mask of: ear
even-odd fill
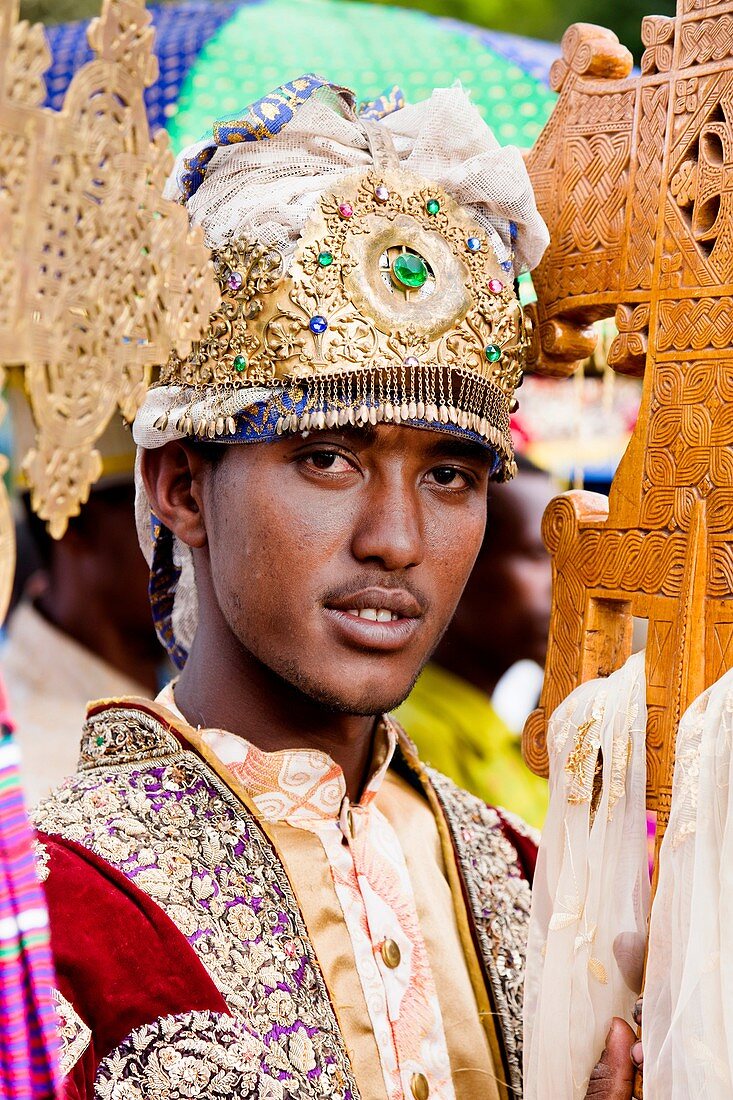
[[[206,544],[207,538],[203,505],[203,479],[205,475],[212,476],[212,468],[196,450],[175,440],[153,450],[143,450],[141,458],[141,472],[152,510],[162,523],[187,545],[193,548],[201,548]]]

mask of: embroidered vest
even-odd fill
[[[277,1096],[280,1086],[292,1081],[304,1097],[358,1100],[359,1095],[330,998],[293,890],[275,848],[252,814],[201,757],[154,710],[136,702],[93,707],[84,729],[79,772],[37,809],[38,829],[80,845],[113,867],[161,908],[192,947],[225,1002],[230,1015],[191,1011],[185,1018],[142,1022],[120,1046],[100,1053],[94,1095],[112,1095],[114,1082],[123,1080],[125,1061],[166,1045],[184,1059],[207,1050],[207,1064],[220,1065],[221,1092],[212,1077],[201,1095],[246,1097],[250,1092],[230,1076],[237,1058],[246,1055],[253,1083],[257,1044],[274,1090],[250,1094]],[[503,1067],[513,1097],[521,1097],[522,981],[531,892],[515,847],[507,838],[522,827],[458,788],[441,774],[425,768],[407,752],[400,763],[425,790],[439,823],[449,835],[473,938],[492,1009],[500,1025]],[[66,1021],[70,1042],[79,1040]]]

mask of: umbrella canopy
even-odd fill
[[[346,0],[239,0],[213,3],[208,0],[191,0],[184,4],[152,7],[160,74],[145,96],[152,130],[166,126],[176,150],[200,138],[215,117],[230,115],[269,92],[274,86],[310,70],[353,88],[360,99],[371,100],[396,83],[410,102],[425,98],[435,86],[447,86],[460,79],[501,142],[530,147],[544,125],[556,98],[549,86],[549,68],[559,53],[558,46],[491,31],[414,11]],[[86,44],[86,24],[76,23],[46,28],[54,62],[47,75],[48,105],[58,109],[73,72],[92,56]]]

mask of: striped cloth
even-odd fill
[[[0,684],[0,1099],[9,1100],[49,1100],[54,1097],[58,1086],[56,1016],[52,993],[54,983],[49,940],[48,919],[42,890],[36,872],[32,835],[25,809],[19,777],[19,752],[12,738],[3,691]]]

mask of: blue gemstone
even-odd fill
[[[469,237],[466,242],[468,249],[473,252],[478,252],[481,248],[481,242],[479,238],[475,237]]]
[[[500,263],[500,265],[505,272],[512,273],[513,271],[513,264],[512,260],[507,260]]]
[[[517,236],[518,229],[516,223],[510,220],[509,224],[510,238],[511,240],[515,240]]]
[[[316,334],[323,333],[328,327],[328,321],[322,315],[314,315],[309,322],[309,327],[312,332]]]

